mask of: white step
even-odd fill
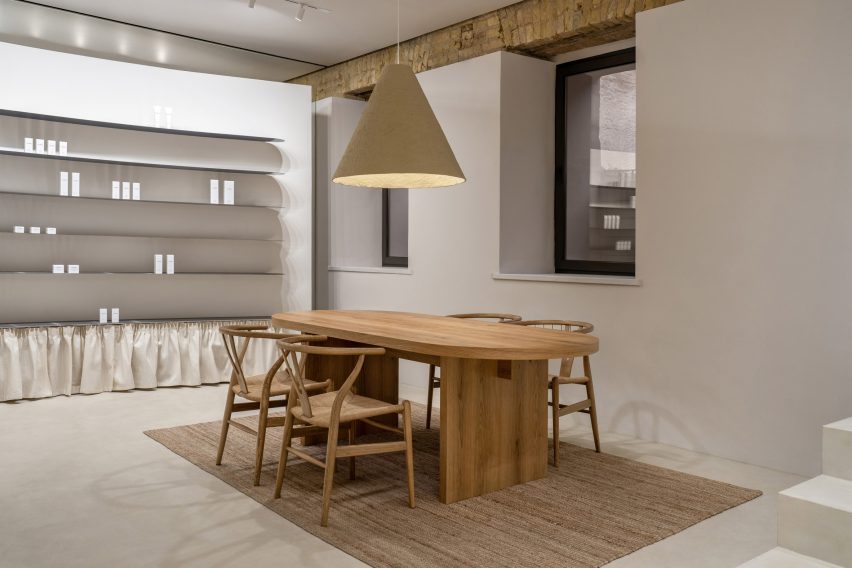
[[[830,563],[811,557],[800,554],[781,547],[777,547],[739,566],[739,568],[841,568],[834,564]]]
[[[822,475],[780,492],[778,500],[778,545],[796,552],[842,566],[852,566],[852,481],[826,475]]]
[[[852,417],[847,419],[823,426],[823,473],[848,480],[852,480]]]

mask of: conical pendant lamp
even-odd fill
[[[399,0],[397,0],[397,39],[396,62],[385,67],[371,95],[367,106],[333,177],[335,183],[353,186],[377,188],[430,188],[450,186],[465,182],[465,178],[442,130],[410,66],[400,64]]]
[[[455,185],[465,181],[464,175],[411,67],[404,64],[390,64],[384,68],[359,123],[333,178],[333,182],[345,185],[378,188],[431,188]]]

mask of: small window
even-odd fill
[[[555,265],[557,273],[635,275],[636,229],[636,85],[635,48],[625,50],[557,66],[556,109]]]
[[[408,189],[383,189],[382,200],[382,265],[388,267],[408,267]]]

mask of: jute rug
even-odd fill
[[[438,501],[439,432],[425,429],[425,408],[414,404],[414,433],[417,509],[407,508],[404,453],[358,458],[356,480],[349,480],[348,459],[338,463],[328,528],[320,528],[322,470],[316,466],[290,458],[281,500],[272,499],[282,429],[269,429],[261,487],[252,487],[255,438],[231,427],[222,466],[214,465],[220,425],[219,421],[145,432],[152,439],[335,547],[373,566],[415,568],[460,566],[503,567],[597,567],[674,534],[701,521],[762,495],[760,491],[751,490],[561,443],[561,470],[551,468],[547,478],[446,506]],[[314,448],[320,456],[324,446]]]

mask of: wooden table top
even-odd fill
[[[525,360],[556,359],[593,353],[598,350],[598,338],[591,335],[530,327],[413,313],[381,311],[331,310],[276,313],[272,316],[273,324],[278,327],[333,337],[345,340],[409,352],[437,356],[482,359]]]

